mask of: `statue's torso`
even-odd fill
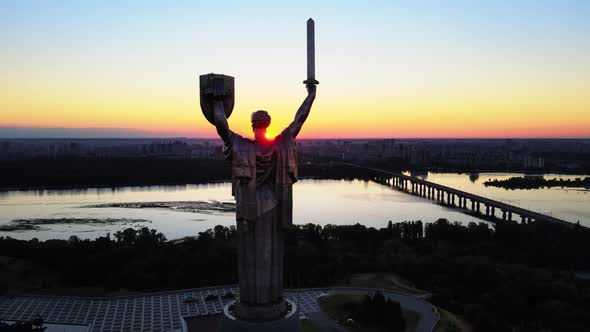
[[[262,144],[234,133],[224,143],[224,153],[227,159],[232,160],[232,176],[233,180],[232,193],[236,199],[236,219],[254,220],[275,208],[279,209],[278,216],[285,227],[292,224],[292,184],[297,181],[296,153],[295,141],[288,131],[284,131],[272,141]]]
[[[263,143],[254,142],[256,150],[256,192],[257,208],[260,214],[266,213],[275,207],[277,203],[275,192],[277,160],[277,149],[274,143],[275,142]]]

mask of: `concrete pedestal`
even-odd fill
[[[283,318],[286,314],[288,306],[287,303],[284,299],[282,299],[275,303],[271,303],[264,305],[249,305],[245,303],[241,302],[235,303],[233,310],[233,314],[236,318],[249,321],[269,321],[278,319]]]
[[[286,300],[291,309],[281,317],[273,320],[252,321],[240,319],[233,314],[229,309],[236,305],[235,301],[230,302],[229,304],[225,306],[222,315],[219,332],[233,332],[237,331],[250,332],[273,332],[277,331],[286,332],[300,332],[302,331],[299,320],[299,314],[297,305],[293,302],[289,300]]]

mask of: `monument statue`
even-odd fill
[[[310,18],[307,23],[308,32],[308,78],[304,81],[307,91],[307,96],[297,111],[293,121],[276,137],[268,139],[266,131],[272,119],[265,110],[258,110],[252,113],[251,120],[254,139],[245,138],[229,129],[227,118],[231,115],[234,103],[234,82],[233,77],[215,74],[202,75],[200,79],[201,107],[205,116],[215,127],[224,144],[223,151],[226,159],[231,160],[232,166],[232,193],[236,200],[236,215],[238,238],[238,256],[239,300],[234,306],[232,312],[239,319],[247,321],[267,321],[279,319],[284,316],[288,310],[288,305],[283,296],[283,265],[285,229],[292,225],[292,186],[297,180],[297,157],[295,140],[308,116],[316,95],[316,86],[319,82],[315,80],[314,45],[314,22]]]

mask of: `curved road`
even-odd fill
[[[434,313],[433,306],[424,300],[419,296],[397,293],[383,290],[379,290],[388,298],[398,302],[403,309],[416,312],[420,315],[415,332],[432,332],[439,319],[439,315]],[[319,329],[327,332],[348,331],[324,314],[320,312],[306,314]],[[332,288],[327,291],[327,295],[334,294],[365,295],[369,291],[373,291],[376,289],[348,288]]]

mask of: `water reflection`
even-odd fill
[[[417,171],[416,170],[409,172],[409,175],[415,177],[425,180],[427,180],[429,172],[420,170],[421,171]]]
[[[147,219],[152,221],[151,227],[163,232],[170,239],[197,233],[218,224],[230,225],[235,223],[234,216],[230,214],[204,214],[152,209],[94,208],[79,208],[86,205],[131,202],[194,201],[231,201],[231,183],[226,182],[203,184],[118,187],[114,188],[81,188],[62,190],[17,190],[0,192],[0,224],[6,224],[14,219],[39,218],[116,218]],[[434,204],[429,200],[407,194],[373,182],[347,179],[333,180],[308,179],[299,181],[294,188],[294,219],[296,223],[341,224],[361,223],[372,227],[383,227],[388,220],[395,221],[420,220],[430,222],[442,217],[452,221],[467,222],[480,220],[454,209],[450,209]],[[433,172],[418,176],[434,182],[550,215],[573,222],[579,221],[583,224],[590,226],[590,206],[588,190],[558,188],[531,190],[508,190],[483,185],[484,179],[502,179],[523,174],[505,173],[458,174]],[[66,238],[74,234],[84,238],[93,238],[117,230],[114,226],[102,227],[86,225],[53,225],[44,231],[0,232],[0,236],[8,236],[31,239]],[[546,177],[574,178],[579,176],[546,175]]]
[[[60,189],[21,189],[0,191],[0,198],[23,195],[32,195],[41,197],[46,196],[67,196],[113,194],[131,192],[173,192],[216,187],[224,186],[228,182],[210,182],[212,183],[196,184],[170,185],[153,185],[131,186],[105,187],[72,188]]]
[[[504,188],[492,187],[484,187],[483,182],[490,180],[503,180],[513,177],[521,177],[526,175],[522,173],[480,173],[478,178],[474,181],[471,180],[471,176],[467,177],[451,173],[429,173],[429,181],[430,181],[489,198],[497,200],[562,219],[572,222],[578,222],[590,226],[590,202],[588,196],[582,191],[576,190],[577,188],[546,188],[522,190],[509,190]],[[574,179],[581,176],[579,175],[543,174],[531,174],[534,176],[542,176],[546,179]]]

